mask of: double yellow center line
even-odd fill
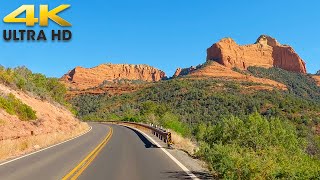
[[[90,164],[96,157],[106,144],[107,144],[111,137],[113,133],[113,130],[110,126],[109,128],[109,132],[107,135],[99,145],[90,153],[72,170],[65,176],[61,179],[64,180],[74,180],[78,178],[82,173]]]

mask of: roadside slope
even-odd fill
[[[0,109],[0,160],[2,160],[45,147],[65,140],[80,134],[88,129],[88,125],[79,121],[71,112],[61,105],[57,103],[46,101],[48,100],[41,100],[35,96],[19,90],[15,90],[12,88],[0,83],[0,95],[4,96],[4,97],[10,94],[23,103],[31,107],[36,113],[36,119],[34,120],[24,121],[18,118],[18,116],[10,114],[3,109]]]

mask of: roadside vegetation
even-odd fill
[[[307,148],[308,144],[307,139],[298,134],[294,125],[288,121],[277,118],[268,119],[256,113],[250,115],[246,118],[242,119],[236,117],[226,118],[213,126],[203,126],[201,130],[202,136],[197,138],[201,144],[201,148],[197,153],[200,157],[204,158],[219,178],[228,179],[316,179],[320,177],[320,163],[319,158],[307,153]]]
[[[25,91],[27,91],[43,99],[56,101],[61,104],[66,104],[65,98],[66,88],[64,85],[59,82],[57,78],[49,78],[42,74],[38,73],[34,73],[25,67],[9,68],[5,68],[0,65],[0,83],[2,83],[13,88],[19,89]]]
[[[38,117],[36,117],[36,112],[29,106],[25,104],[20,100],[16,98],[13,94],[9,94],[8,96],[0,96],[0,108],[4,109],[7,113],[13,115],[17,115],[20,120],[26,121],[30,120],[34,120]]]
[[[84,120],[120,120],[151,123],[157,124],[173,130],[183,136],[194,140],[200,145],[196,155],[207,162],[216,177],[230,179],[273,179],[277,178],[290,179],[316,179],[320,177],[320,137],[316,130],[320,125],[320,98],[320,89],[308,75],[302,75],[275,68],[268,69],[250,68],[246,73],[250,73],[260,77],[265,77],[279,81],[288,86],[288,91],[275,90],[271,91],[262,90],[258,91],[247,89],[252,84],[247,82],[233,82],[216,79],[192,79],[180,78],[159,82],[150,87],[135,92],[117,96],[103,95],[84,95],[73,98],[70,102],[78,109],[78,116]]]
[[[39,98],[53,102],[57,102],[68,107],[72,110],[71,105],[65,101],[66,89],[64,85],[59,82],[57,78],[47,78],[45,75],[37,73],[33,73],[25,67],[9,68],[5,68],[0,65],[0,83],[4,84],[14,89],[18,89],[34,95]],[[21,102],[19,99],[15,98],[13,94],[6,95],[0,95],[0,108],[4,109],[7,112],[12,115],[18,115],[19,119],[24,121],[28,120],[32,120],[36,119],[35,111],[29,106]]]
[[[30,70],[25,67],[7,68],[0,66],[0,83],[4,84],[14,89],[18,89],[31,94],[43,100],[46,100],[52,102],[56,102],[68,108],[72,113],[76,114],[76,112],[73,108],[72,105],[65,100],[65,96],[68,89],[60,82],[58,78],[51,78],[39,73],[34,73]]]
[[[25,67],[9,68],[0,67],[0,82],[1,86],[0,99],[0,110],[8,113],[0,113],[0,161],[1,161],[11,158],[61,142],[83,133],[89,129],[88,123],[80,122],[61,105],[67,106],[71,109],[71,104],[67,103],[64,98],[65,98],[66,89],[64,85],[60,83],[57,78],[49,78],[41,74],[33,73]],[[18,116],[16,117],[8,117],[7,114]]]

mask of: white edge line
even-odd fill
[[[201,180],[196,176],[185,166],[178,160],[165,149],[166,148],[161,147],[161,145],[148,135],[147,134],[143,132],[138,129],[131,127],[132,126],[122,125],[130,128],[132,128],[138,131],[153,142],[156,145],[170,158],[187,174],[191,179],[196,180]]]
[[[52,145],[48,147],[41,149],[37,151],[32,152],[28,154],[24,155],[14,159],[1,163],[0,166],[3,166],[4,165],[18,160],[32,155],[40,152],[54,147],[65,143],[80,137],[81,136],[85,135],[86,134],[92,130],[92,126],[90,126],[89,130],[88,130],[85,132],[77,136],[70,139],[64,141],[57,144]]]

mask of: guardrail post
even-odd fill
[[[167,132],[167,144],[168,148],[173,148],[170,146],[174,143],[172,143],[172,139],[171,132]]]

